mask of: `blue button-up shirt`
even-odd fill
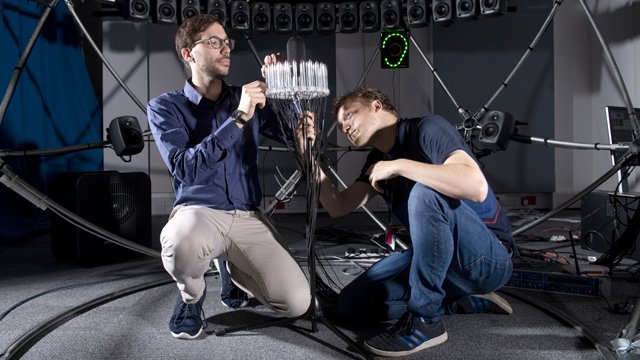
[[[238,108],[242,88],[224,83],[220,97],[216,101],[203,97],[194,87],[188,79],[182,89],[160,95],[149,102],[147,111],[150,128],[161,155],[171,174],[176,198],[174,205],[197,205],[224,210],[254,210],[259,207],[262,196],[258,173],[258,150],[260,133],[282,143],[282,134],[275,114],[268,105],[261,109],[257,108],[251,121],[241,129],[230,118],[231,113]]]

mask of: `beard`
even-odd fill
[[[201,66],[201,71],[209,77],[219,79],[223,79],[228,75],[230,67],[214,61],[215,62],[207,63]]]

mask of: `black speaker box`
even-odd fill
[[[227,8],[225,0],[207,0],[206,3],[205,10],[208,14],[218,18],[221,22],[223,26],[226,26],[227,12]]]
[[[179,16],[178,21],[180,25],[189,18],[200,14],[201,8],[200,0],[183,0],[179,2],[180,10],[178,14]]]
[[[151,247],[151,189],[149,176],[141,172],[120,173],[116,171],[67,173],[57,176],[52,183],[50,197],[70,211],[101,228],[145,247]],[[51,221],[51,240],[53,254],[60,258],[78,261],[82,266],[94,266],[117,262],[143,256],[139,253],[93,235],[79,228],[55,214]]]
[[[623,234],[627,227],[628,223],[635,213],[640,202],[640,194],[636,193],[621,193],[615,194],[611,192],[598,191],[594,191],[584,197],[581,204],[581,234],[583,241],[583,248],[590,249],[603,253],[609,249],[613,243]],[[640,261],[640,237],[636,237],[635,248],[633,252],[627,256]]]
[[[150,5],[149,0],[124,0],[122,4],[122,14],[125,19],[133,21],[147,21],[150,16]]]
[[[482,147],[490,147],[495,146],[500,149],[504,150],[507,148],[510,138],[514,131],[515,122],[512,115],[509,113],[494,110],[486,113],[480,122],[481,129],[479,139],[482,144]]]
[[[177,23],[177,0],[153,0],[152,3],[152,23],[169,24],[173,24]]]

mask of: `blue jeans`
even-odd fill
[[[407,203],[408,219],[398,219],[409,228],[412,244],[412,248],[380,260],[342,290],[339,297],[339,309],[341,317],[349,322],[378,321],[399,318],[407,311],[437,322],[445,312],[445,308],[452,300],[468,294],[484,294],[501,288],[511,277],[512,263],[507,249],[469,206],[459,200],[447,197],[421,184],[416,184],[412,189]]]

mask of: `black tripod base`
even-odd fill
[[[365,350],[358,344],[352,340],[350,338],[323,316],[317,316],[316,320],[321,322],[348,345],[353,349],[359,353],[365,359],[373,359],[370,353]],[[312,320],[313,325],[315,325]],[[317,332],[317,326],[316,329]]]
[[[214,332],[216,336],[223,336],[230,333],[241,331],[249,331],[266,327],[293,323],[295,321],[299,319],[311,319],[311,332],[318,332],[317,322],[321,322],[349,346],[360,354],[365,359],[373,359],[370,354],[359,345],[351,339],[322,315],[317,315],[322,312],[317,312],[312,315],[307,314],[299,317],[290,318],[284,317],[274,318],[252,324],[233,327],[221,328],[215,330]],[[316,303],[315,307],[318,308],[318,304]]]
[[[226,334],[241,331],[248,331],[262,328],[272,326],[276,326],[284,324],[291,323],[300,318],[300,317],[289,318],[285,317],[281,317],[275,318],[253,324],[234,327],[220,328],[215,330],[215,336],[222,336]]]

